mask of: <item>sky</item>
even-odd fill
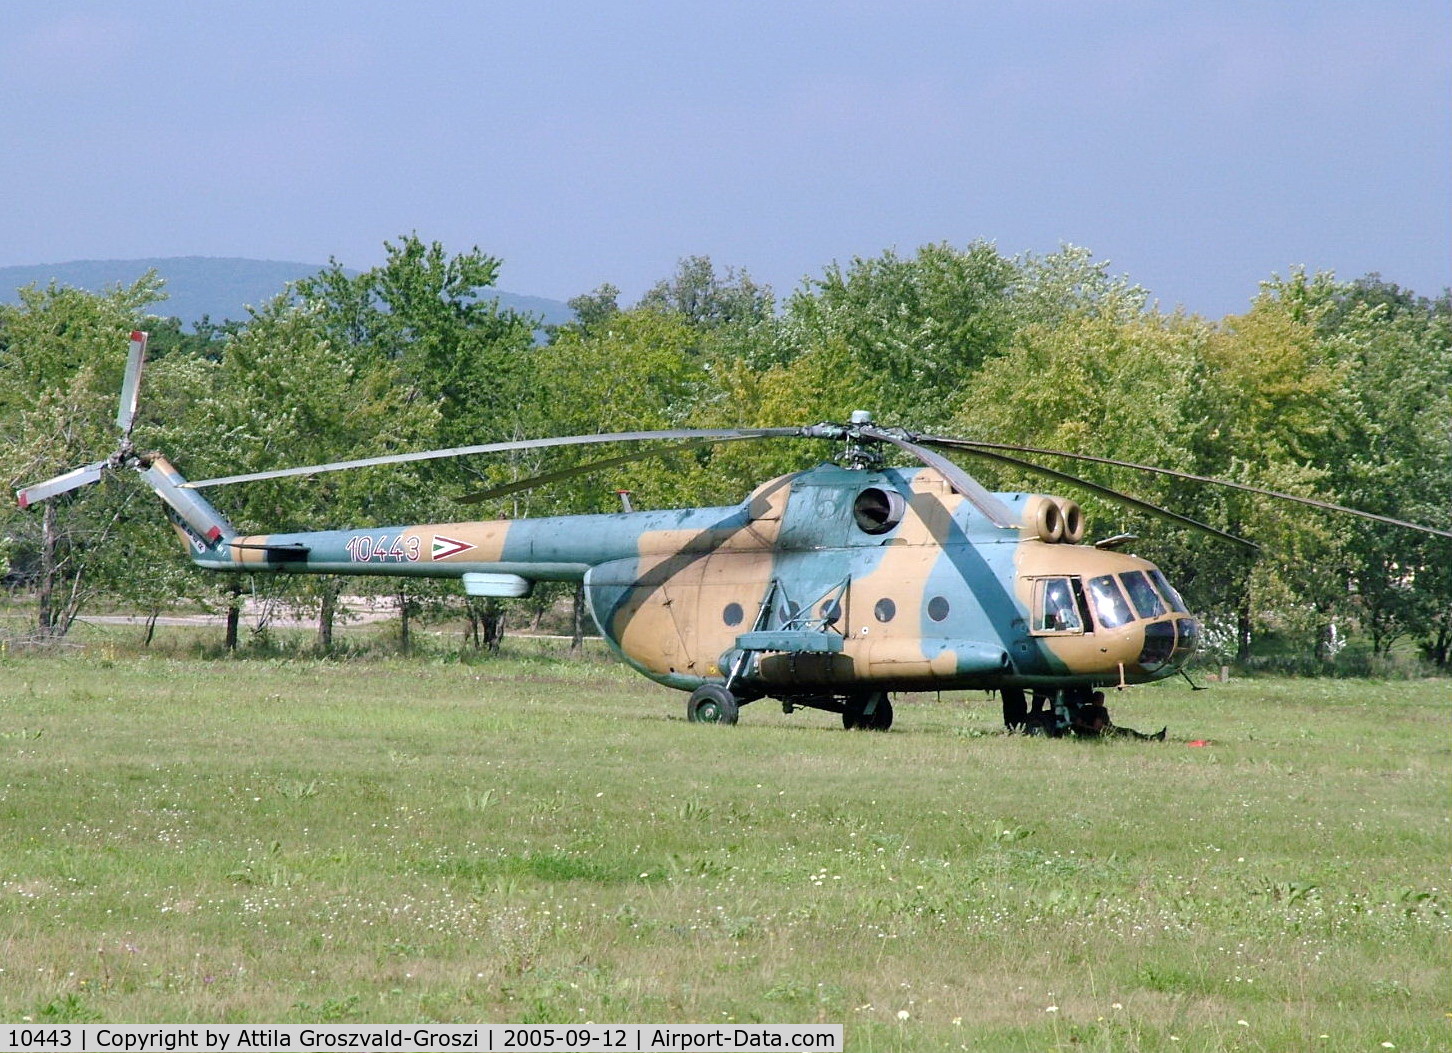
[[[161,256],[235,256],[368,267],[383,259],[383,242],[413,231],[456,252],[476,246],[503,260],[502,289],[563,300],[611,281],[629,303],[688,255],[707,255],[787,294],[831,264],[936,242],[992,241],[1005,256],[1082,244],[1161,303],[1217,317],[1245,310],[1261,281],[1299,266],[1352,278],[1370,272],[1429,296],[1452,284],[1452,7],[1443,0],[1263,2],[1141,0],[980,2],[508,2],[333,0],[194,3],[16,1],[0,9],[0,265]]]

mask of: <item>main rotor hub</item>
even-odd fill
[[[877,470],[887,463],[880,449],[886,435],[912,442],[913,436],[901,428],[882,429],[875,426],[870,410],[852,410],[847,424],[824,422],[802,429],[801,434],[806,437],[843,440],[844,444],[843,461],[850,470]]]

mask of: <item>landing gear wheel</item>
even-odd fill
[[[872,703],[874,696],[848,700],[842,714],[843,727],[848,730],[888,731],[893,723],[893,707],[887,695],[884,691],[875,695],[875,703],[870,714],[866,711]]]
[[[687,720],[694,723],[735,725],[739,720],[739,703],[735,696],[722,685],[706,684],[696,689],[690,696],[686,705]]]
[[[1002,706],[1004,726],[1011,731],[1025,731],[1027,722],[1028,710],[1024,689],[1016,687],[1004,687],[999,690]]]

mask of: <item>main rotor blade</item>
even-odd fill
[[[37,503],[100,480],[108,464],[106,460],[78,468],[40,483],[18,490],[16,494],[18,505],[23,509]]]
[[[949,460],[913,442],[874,428],[863,428],[861,434],[866,438],[889,443],[910,454],[918,460],[942,474],[952,488],[969,501],[994,525],[1001,528],[1013,528],[1019,526],[1017,518],[1007,506],[962,468]]]
[[[1133,496],[1070,474],[1036,464],[998,452],[963,447],[963,452],[1015,466],[1037,474],[1089,490],[1157,517],[1174,521],[1258,552],[1260,546],[1249,540]],[[935,442],[940,440],[924,440]]]
[[[571,478],[646,459],[661,457],[673,453],[756,436],[737,436],[692,440],[641,452],[637,452],[591,462],[498,485],[490,489],[468,493],[455,499],[458,504],[472,504],[555,483]]]
[[[1441,529],[1377,514],[1328,502],[1216,478],[1202,476],[1170,469],[1069,452],[1006,444],[980,442],[960,439],[919,436],[920,441],[957,449],[1003,450],[1045,456],[1053,456],[1150,472],[1184,480],[1216,485],[1332,511],[1344,513],[1374,521],[1452,539],[1452,531]]]
[[[510,441],[367,458],[200,480],[183,484],[192,489],[243,482],[308,475],[361,467],[413,462],[474,454],[605,443],[679,439],[738,439],[791,437],[801,435],[799,428],[775,428],[739,429],[676,429],[584,435]]]
[[[130,345],[116,422],[124,437],[129,437],[135,420],[139,393],[140,378],[145,359],[145,354],[149,333],[142,331],[132,331]]]

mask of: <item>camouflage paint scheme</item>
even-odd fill
[[[212,570],[440,577],[499,573],[534,580],[582,581],[599,632],[626,662],[649,678],[683,691],[729,679],[742,695],[789,698],[880,690],[1018,687],[1041,688],[1147,682],[1174,674],[1193,650],[1200,627],[1167,595],[1164,614],[1105,629],[1085,611],[1088,631],[1046,631],[1033,628],[1034,583],[1049,576],[1088,580],[1102,575],[1154,570],[1147,561],[1113,550],[1041,540],[1032,525],[1006,529],[992,525],[933,468],[858,470],[826,464],[764,483],[738,506],[241,536],[163,460],[155,457],[148,479],[176,513],[172,518],[196,565]],[[901,519],[871,534],[854,518],[854,502],[870,488],[892,496]],[[1041,494],[997,494],[1024,524],[1033,524],[1044,502],[1064,502]],[[743,632],[795,628],[807,634],[784,638],[783,648],[738,650]],[[827,639],[831,647],[800,643]]]

